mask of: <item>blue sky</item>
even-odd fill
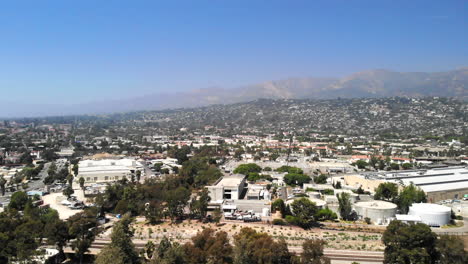
[[[268,80],[292,77],[340,76],[368,69],[383,68],[400,71],[444,71],[468,65],[468,1],[392,1],[388,0],[298,1],[212,0],[174,1],[54,1],[3,1],[0,5],[0,87],[3,102],[78,103],[164,92],[181,91],[209,87],[234,87]]]

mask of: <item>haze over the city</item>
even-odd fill
[[[331,78],[335,81],[345,79],[357,72],[385,69],[397,72],[451,72],[467,66],[468,56],[467,1],[217,1],[105,1],[11,1],[2,4],[0,11],[0,33],[2,37],[0,44],[0,109],[2,117],[10,117],[138,110],[200,105],[187,102],[177,105],[172,97],[185,98],[202,92],[204,98],[199,100],[205,104],[237,101],[225,99],[226,89],[247,88],[270,81],[316,77]],[[295,91],[283,90],[283,86],[274,86],[278,94],[265,93],[265,97],[282,98],[296,97],[296,90],[317,87],[326,91],[334,82],[310,85],[294,86]],[[336,95],[308,93],[306,97],[332,97]],[[167,104],[159,105],[165,100],[161,93],[168,96]],[[466,95],[466,86],[462,86],[461,96]],[[466,80],[466,71],[459,78]],[[206,98],[213,92],[216,98]],[[146,98],[146,102],[140,103],[139,98]],[[100,104],[104,109],[93,107]]]

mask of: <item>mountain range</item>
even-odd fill
[[[345,98],[372,98],[402,96],[415,97],[437,96],[442,97],[454,97],[466,100],[468,96],[468,67],[450,71],[444,72],[399,72],[379,69],[360,72],[341,78],[292,78],[281,80],[265,82],[231,89],[221,88],[209,88],[192,90],[187,92],[153,94],[132,98],[126,98],[116,101],[100,101],[78,105],[37,105],[33,107],[16,104],[0,102],[0,117],[22,117],[50,115],[95,114],[144,110],[157,110],[173,108],[187,108],[218,104],[227,104],[251,101],[259,98],[272,99],[322,99]]]

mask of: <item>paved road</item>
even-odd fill
[[[444,234],[463,235],[467,233],[468,233],[468,219],[466,216],[464,219],[464,224],[462,227],[446,228],[431,228],[433,232],[437,233],[438,234]]]
[[[142,176],[140,180],[140,183],[144,183],[145,180],[151,178],[155,176],[153,172],[148,166],[144,160],[143,162],[141,162],[142,165],[144,169],[144,173],[142,173]]]
[[[43,189],[45,185],[44,185],[43,181],[48,174],[47,175],[47,171],[51,163],[46,163],[45,162],[43,170],[37,175],[41,178],[37,180],[31,180],[28,184],[28,189],[27,187],[26,191],[29,191],[37,189]],[[0,199],[0,203],[8,202],[13,192],[6,191],[5,196],[1,196]]]

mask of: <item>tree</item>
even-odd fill
[[[278,199],[274,201],[271,206],[271,211],[273,212],[280,211],[283,218],[286,216],[286,206],[283,200],[282,199]]]
[[[391,170],[399,170],[400,168],[399,164],[395,163],[391,163],[390,166]]]
[[[5,186],[7,182],[2,175],[1,177],[0,175],[0,187],[1,195],[4,196],[5,194],[6,189]]]
[[[187,263],[191,264],[206,263],[217,263],[221,264],[226,263],[232,263],[232,246],[230,245],[227,233],[223,231],[215,232],[215,230],[207,228],[193,237],[191,242],[184,245],[184,249]]]
[[[209,202],[211,199],[209,195],[208,189],[204,188],[200,193],[198,199],[197,199],[192,203],[191,208],[192,212],[197,218],[202,219],[206,217]]]
[[[84,193],[85,189],[84,187],[85,181],[86,180],[82,177],[79,178],[79,183],[80,187],[83,191]]]
[[[320,174],[319,176],[315,177],[314,178],[314,182],[317,184],[326,184],[327,182],[327,176],[324,174]]]
[[[414,166],[410,163],[404,163],[403,162],[402,167],[404,170],[408,170],[412,168]]]
[[[304,241],[302,245],[303,251],[301,254],[301,263],[304,264],[329,264],[330,260],[326,257],[324,255],[323,251],[326,244],[326,242],[322,240],[316,239],[308,239]]]
[[[468,252],[464,250],[465,246],[463,240],[458,236],[454,236],[442,235],[437,241],[436,245],[437,249],[440,259],[440,264],[461,264],[468,263]]]
[[[336,189],[341,189],[342,187],[341,181],[337,181],[334,187]]]
[[[75,176],[77,176],[79,171],[79,165],[78,164],[74,164],[73,167],[73,169],[72,169],[74,173]]]
[[[161,169],[163,165],[163,163],[155,163],[153,167],[156,172],[160,172]]]
[[[72,174],[68,174],[66,178],[67,181],[69,186],[71,186],[73,182],[73,175]]]
[[[161,222],[160,221],[162,214],[162,209],[160,203],[159,203],[156,201],[152,201],[148,202],[146,207],[145,210],[145,217],[149,222],[149,223],[153,225],[159,222]]]
[[[409,208],[413,203],[417,203],[426,202],[426,195],[424,191],[418,187],[412,184],[410,184],[410,185],[403,188],[403,189],[398,196],[396,200],[396,203],[400,212],[404,214],[408,213],[409,209]]]
[[[136,172],[136,178],[137,182],[140,182],[141,176],[141,172],[142,171],[138,170]]]
[[[76,255],[79,259],[80,264],[82,263],[84,254],[86,253],[94,240],[96,233],[96,217],[92,213],[88,211],[84,211],[84,212],[76,214],[69,218],[69,220],[67,221],[69,229],[69,234],[71,239],[74,239],[71,245],[72,249],[75,250]]]
[[[431,231],[430,227],[422,223],[414,224],[406,224],[399,221],[392,221],[387,228],[382,237],[382,240],[385,246],[384,257],[384,263],[414,263],[429,264],[437,263],[438,257],[436,246],[437,235]]]
[[[63,195],[64,195],[68,198],[72,197],[71,196],[74,192],[73,188],[69,185],[63,190]]]
[[[301,198],[293,201],[291,205],[291,210],[294,216],[295,216],[295,220],[298,225],[304,228],[309,228],[313,224],[315,220],[314,217],[318,210],[316,204],[310,201],[309,199],[305,198]]]
[[[215,223],[219,223],[222,217],[222,213],[220,209],[218,208],[217,208],[213,211],[212,216],[212,218]]]
[[[394,202],[398,195],[398,185],[394,183],[389,182],[385,182],[385,183],[378,184],[380,185],[376,188],[375,192],[374,199],[379,200],[383,200],[387,201]]]
[[[164,236],[161,240],[157,249],[150,263],[153,264],[186,264],[185,258],[186,258],[184,250],[178,243],[171,243],[168,238]]]
[[[262,170],[262,168],[256,164],[254,163],[251,163],[247,164],[242,164],[237,167],[233,172],[237,174],[249,175],[249,173],[260,173]]]
[[[95,262],[93,263],[98,264],[111,264],[109,263],[116,264],[126,264],[125,256],[123,252],[119,249],[114,247],[106,246],[100,252],[97,256]]]
[[[352,207],[349,194],[345,192],[340,193],[342,194],[338,194],[336,195],[338,199],[339,206],[339,210],[341,218],[345,220],[354,220],[354,217],[352,213]]]
[[[303,186],[304,183],[306,183],[310,182],[311,178],[308,176],[304,174],[290,173],[289,173],[284,176],[284,182],[289,185],[294,186],[296,185]]]
[[[327,207],[319,210],[318,211],[315,215],[315,219],[319,221],[322,221],[333,220],[337,219],[337,217],[336,213],[332,211],[332,210]]]
[[[115,248],[121,253],[120,257],[123,259],[123,263],[134,264],[140,263],[139,257],[131,238],[133,234],[129,229],[129,225],[132,220],[130,216],[127,214],[118,222],[114,225],[111,236],[111,243],[105,248],[107,248],[104,252],[106,255],[107,251],[113,252]]]
[[[277,172],[285,172],[293,174],[304,174],[303,170],[297,167],[290,166],[284,165],[276,169]]]
[[[24,153],[20,156],[20,158],[19,162],[23,164],[32,164],[33,160],[33,159],[29,151]]]
[[[52,221],[47,221],[44,227],[44,235],[47,239],[47,243],[50,244],[55,245],[59,251],[59,255],[58,259],[63,260],[64,258],[64,254],[63,249],[67,242],[70,238],[69,232],[67,224],[63,221],[59,219],[56,219]]]
[[[359,160],[355,162],[355,164],[358,168],[359,169],[365,169],[368,165],[369,164],[365,161],[363,160]]]
[[[258,233],[253,229],[246,227],[247,228],[242,228],[238,234],[234,235],[234,247],[233,251],[234,259],[234,264],[254,264],[258,263],[273,264],[286,264],[291,263],[292,255],[288,250],[286,242],[283,240],[275,241],[272,237],[265,233]]]
[[[156,248],[155,244],[150,240],[145,244],[145,251],[146,255],[150,260],[153,256],[153,254]]]
[[[183,187],[181,186],[176,189],[171,191],[168,191],[166,199],[167,205],[167,211],[172,221],[183,216],[183,210],[184,208],[187,204],[190,197],[190,191]]]
[[[9,206],[10,209],[15,209],[19,211],[23,211],[24,210],[26,205],[29,200],[29,199],[26,193],[21,191],[18,191],[13,194],[10,201]]]

